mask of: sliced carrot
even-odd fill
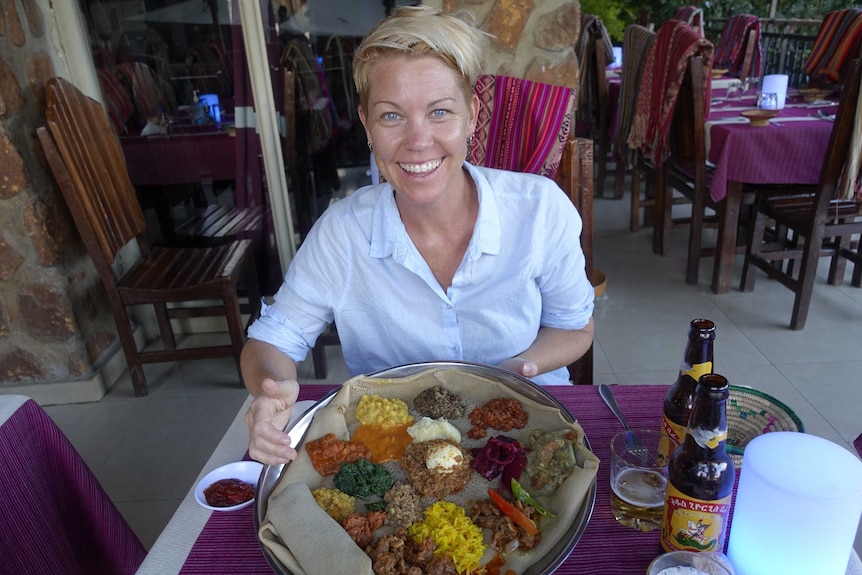
[[[526,532],[530,536],[534,536],[538,533],[538,529],[534,522],[526,515],[505,499],[497,492],[492,488],[488,487],[488,492],[489,498],[502,513],[514,522]]]

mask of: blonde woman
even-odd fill
[[[329,208],[321,217],[298,252],[273,303],[251,327],[241,362],[246,386],[256,398],[245,417],[251,433],[250,456],[264,463],[277,464],[292,460],[296,453],[283,430],[299,392],[296,368],[327,324],[335,320],[349,374],[371,373],[394,365],[437,360],[464,360],[502,366],[542,384],[568,383],[567,365],[585,353],[593,339],[593,290],[586,276],[580,243],[581,221],[569,199],[550,179],[540,176],[475,167],[465,162],[477,115],[478,101],[471,88],[481,68],[485,34],[460,17],[425,7],[401,8],[371,31],[354,55],[354,77],[360,99],[359,114],[384,182],[358,190]]]

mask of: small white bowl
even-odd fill
[[[228,464],[215,469],[202,478],[195,488],[195,497],[198,503],[204,508],[215,511],[232,511],[241,509],[251,504],[254,500],[254,497],[248,501],[238,505],[227,507],[215,507],[208,504],[204,495],[204,490],[211,485],[216,482],[223,479],[237,479],[253,485],[256,491],[258,481],[263,467],[261,463],[253,461],[241,461]]]

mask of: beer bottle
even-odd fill
[[[719,374],[705,374],[700,379],[696,389],[696,396],[683,445],[672,454],[669,462],[667,487],[661,527],[661,544],[664,551],[684,550],[698,552],[723,552],[735,475],[734,464],[726,452],[727,427],[726,404],[729,394],[728,380]]]
[[[693,319],[690,324],[688,339],[677,380],[671,385],[664,399],[663,411],[664,415],[658,454],[659,463],[667,463],[673,451],[681,445],[684,439],[686,427],[693,404],[696,386],[700,376],[713,371],[713,344],[715,337],[715,326],[712,321],[705,319]]]

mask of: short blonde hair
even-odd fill
[[[416,58],[426,56],[437,57],[462,77],[465,96],[469,98],[476,79],[481,72],[486,34],[466,19],[470,16],[465,13],[451,14],[429,6],[399,7],[393,15],[380,22],[365,38],[356,51],[353,62],[353,74],[361,106],[366,107],[370,88],[369,82],[371,70],[382,59],[393,56],[406,56]]]

